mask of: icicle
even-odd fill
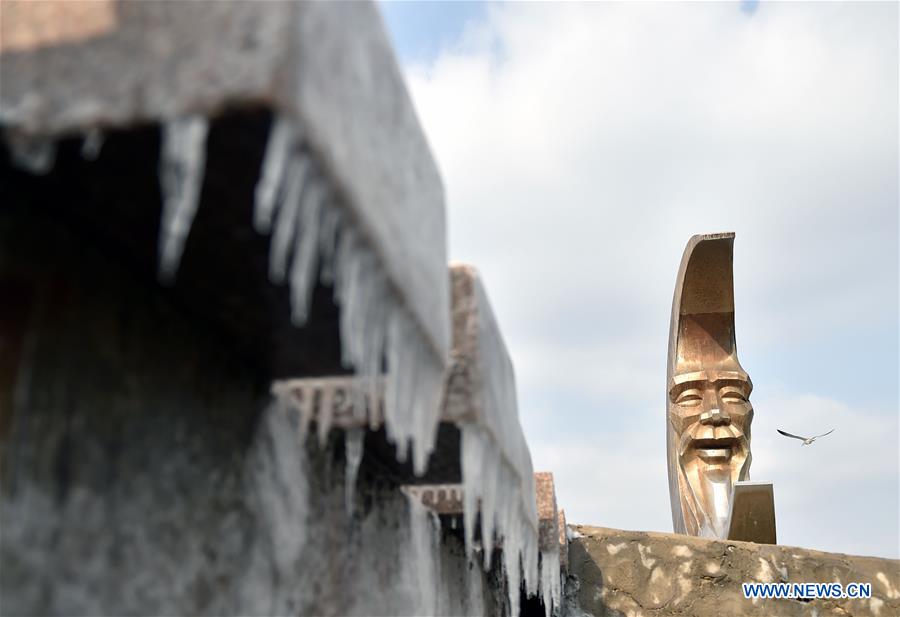
[[[389,317],[387,347],[388,368],[389,372],[385,396],[386,404],[386,423],[388,434],[401,450],[405,450],[406,444],[411,443],[413,447],[413,469],[418,476],[425,472],[430,454],[433,449],[439,412],[439,398],[443,382],[443,371],[432,350],[428,348],[415,328],[415,323],[406,310],[394,304]]]
[[[479,470],[483,469],[482,462],[483,453],[477,435],[473,434],[478,428],[471,424],[465,424],[461,431],[461,461],[464,484],[463,501],[463,518],[465,550],[468,559],[472,560],[473,554],[476,518],[478,513],[478,496],[481,492],[478,484]]]
[[[36,175],[43,175],[49,173],[54,166],[56,154],[56,144],[51,138],[30,136],[10,131],[5,134],[6,143],[12,157],[12,161],[16,166]]]
[[[163,209],[159,237],[159,279],[165,283],[173,282],[178,269],[186,240],[199,202],[205,165],[205,143],[208,127],[207,119],[198,115],[172,120],[165,124],[163,129],[159,175],[163,197]]]
[[[540,551],[540,573],[541,577],[540,588],[540,595],[544,604],[545,610],[545,617],[551,617],[553,613],[554,608],[559,608],[561,599],[561,579],[559,553],[557,549],[554,551]]]
[[[261,233],[269,233],[277,196],[283,183],[283,176],[297,139],[296,125],[291,120],[284,116],[278,115],[274,119],[267,145],[261,175],[256,187],[255,194],[254,225],[256,230]]]
[[[104,136],[102,131],[95,127],[87,131],[84,136],[81,149],[81,155],[85,160],[94,161],[98,158],[104,142]]]
[[[396,447],[398,460],[404,461],[411,446],[415,474],[423,474],[435,440],[444,365],[424,339],[413,317],[398,300],[378,258],[344,211],[328,178],[312,164],[296,121],[286,116],[278,116],[273,123],[256,192],[254,224],[261,233],[270,230],[275,219],[270,251],[270,279],[277,284],[283,282],[288,274],[288,260],[291,255],[290,273],[292,320],[297,326],[305,322],[317,275],[326,283],[333,283],[335,299],[340,308],[342,364],[354,370],[359,379],[353,396],[355,405],[365,405],[365,394],[374,399],[385,364],[388,372],[384,387],[384,421],[388,438]],[[322,263],[317,273],[316,258]]]
[[[383,329],[384,324],[367,324],[372,316],[373,304],[384,299],[375,297],[379,287],[369,280],[371,257],[361,244],[355,230],[348,228],[341,237],[336,256],[337,277],[335,283],[335,298],[341,307],[340,321],[342,350],[342,359],[346,367],[356,367],[358,373],[364,374],[369,367],[366,361],[366,349],[372,345],[365,337],[367,332]]]
[[[356,428],[345,430],[345,506],[348,517],[353,515],[353,506],[358,470],[363,456],[364,436],[364,429]]]
[[[300,214],[290,278],[292,322],[299,327],[306,322],[315,279],[316,253],[320,214],[324,197],[324,186],[320,180],[313,179],[309,183],[301,199]]]
[[[335,207],[327,207],[323,209],[320,227],[319,245],[321,252],[321,262],[320,277],[323,283],[330,286],[334,280],[334,261],[338,239],[337,236],[341,223],[340,210]]]
[[[288,255],[293,245],[300,208],[300,199],[303,192],[303,186],[309,171],[310,161],[308,157],[297,157],[290,160],[287,171],[287,176],[283,201],[278,212],[270,248],[269,275],[272,282],[278,284],[284,282],[287,266]]]
[[[432,532],[432,542],[435,547],[440,545],[442,538],[441,523],[439,515],[435,512],[429,509],[429,516],[431,520]]]
[[[504,570],[506,574],[508,590],[509,616],[512,617],[519,615],[521,577],[520,560],[520,556],[514,547],[503,552]]]

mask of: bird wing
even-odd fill
[[[833,432],[836,429],[831,429],[831,430],[823,434],[814,437],[814,439],[818,439],[819,438],[827,435]]]
[[[802,437],[788,433],[779,429],[776,429],[778,433],[788,437],[804,441],[807,439],[804,437]]]

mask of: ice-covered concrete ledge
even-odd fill
[[[39,12],[14,2],[4,2],[4,33],[28,33],[0,49],[0,123],[12,162],[57,186],[55,198],[79,193],[59,180],[86,186],[92,170],[70,159],[78,140],[85,160],[131,180],[143,193],[106,206],[82,200],[71,210],[102,234],[129,238],[122,258],[142,262],[145,242],[158,243],[159,275],[192,310],[223,313],[222,330],[254,355],[250,361],[276,377],[323,373],[323,363],[304,361],[312,347],[331,357],[329,332],[294,340],[289,324],[302,325],[316,315],[315,291],[319,282],[333,289],[340,311],[340,355],[343,366],[367,376],[380,372],[385,356],[392,377],[387,387],[386,430],[402,459],[411,443],[416,471],[422,471],[432,445],[450,333],[442,182],[417,120],[377,9],[372,3],[252,3],[122,2],[107,0],[94,5],[103,22],[83,21],[85,32],[50,1]],[[123,162],[147,159],[157,157],[161,196],[132,180],[140,174]],[[268,279],[289,286],[287,298],[262,287],[254,268],[261,250],[268,255]],[[253,229],[272,238],[268,248],[249,237]],[[22,187],[29,195],[38,192],[34,185]],[[106,174],[96,184],[116,182]],[[320,325],[333,317],[325,310]],[[209,224],[210,208],[218,211]],[[151,127],[161,127],[158,140]]]
[[[522,580],[528,596],[539,593],[538,521],[533,470],[530,455],[518,417],[514,370],[478,272],[473,266],[455,263],[450,269],[453,321],[451,363],[445,386],[442,419],[459,427],[461,435],[460,454],[464,492],[464,528],[467,550],[471,551],[476,531],[476,520],[480,521],[480,538],[492,538],[496,534],[504,539],[503,561],[510,597],[511,614],[517,614],[519,605],[518,589]],[[490,565],[492,544],[487,542],[483,555],[485,568]],[[558,562],[551,572],[558,575]]]
[[[566,593],[570,614],[604,616],[749,615],[782,617],[824,615],[887,617],[900,614],[900,561],[878,558],[829,553],[796,547],[703,539],[679,534],[625,531],[605,528],[573,525],[569,527],[569,578]],[[817,599],[806,601],[787,599],[744,599],[741,586],[742,582],[839,583],[845,586],[850,582],[871,583],[871,599]]]
[[[461,496],[464,534],[468,556],[474,557],[475,538],[502,538],[502,560],[512,615],[518,613],[520,583],[529,596],[541,595],[548,610],[560,602],[560,553],[558,545],[558,515],[551,475],[540,475],[542,491],[536,491],[530,455],[519,420],[512,363],[476,268],[459,263],[450,267],[449,278],[452,291],[453,341],[450,366],[446,374],[440,418],[441,429],[424,478],[416,482],[424,487],[405,487],[420,497],[436,497],[434,483],[445,483],[445,499]],[[321,435],[333,426],[347,431],[380,426],[378,387],[372,387],[370,399],[348,397],[354,377],[290,379],[273,383],[273,392],[284,410],[299,415],[301,427],[315,422]],[[490,570],[495,542],[481,542],[481,557],[485,570]],[[417,481],[393,468],[387,475],[406,484]],[[539,505],[543,524],[539,524]],[[378,462],[383,468],[385,456]],[[366,441],[367,456],[370,441]]]

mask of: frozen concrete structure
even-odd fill
[[[0,593],[3,614],[255,614],[392,615],[517,613],[521,595],[559,594],[558,546],[539,548],[537,504],[530,459],[517,417],[512,367],[483,290],[471,267],[447,272],[443,188],[375,8],[371,3],[132,3],[103,0],[95,2],[4,2],[0,51],[0,338],[3,342],[0,378]],[[460,515],[440,516],[409,496],[428,483],[452,483],[464,488]]]
[[[424,476],[403,478],[402,473],[380,468],[403,483],[402,491],[436,515],[445,529],[458,531],[469,558],[481,564],[486,574],[496,572],[495,585],[505,598],[500,610],[519,615],[522,586],[525,597],[536,596],[542,599],[542,610],[549,612],[560,604],[561,576],[558,517],[552,474],[532,474],[531,459],[518,418],[513,367],[476,268],[460,263],[450,268],[452,295],[452,350],[443,393],[437,446]],[[360,435],[363,428],[379,429],[383,422],[383,398],[378,384],[361,400],[352,398],[349,378],[311,378],[281,380],[272,385],[280,410],[296,416],[302,435],[313,421],[322,440],[328,427],[336,426],[346,431],[347,436]],[[366,440],[366,452],[381,447]]]
[[[267,360],[272,375],[296,375],[305,341],[297,341],[294,325],[304,325],[320,270],[340,306],[341,363],[364,375],[376,374],[385,355],[396,368],[388,382],[387,431],[403,453],[409,441],[420,472],[431,449],[443,371],[449,351],[449,303],[442,185],[373,4],[268,3],[265,8],[249,3],[212,4],[107,2],[111,25],[78,41],[3,50],[0,116],[11,158],[21,167],[58,177],[68,168],[71,143],[59,139],[83,137],[88,161],[72,163],[81,185],[91,186],[91,174],[108,183],[110,175],[130,172],[121,160],[144,152],[146,186],[132,181],[118,192],[104,191],[103,200],[70,193],[66,209],[109,229],[122,221],[118,236],[135,252],[147,249],[136,240],[148,239],[159,254],[142,254],[191,306],[216,300],[216,291],[242,284],[288,285],[289,290],[242,293],[251,307],[223,306],[219,315]],[[29,8],[33,3],[4,3],[4,27],[13,31],[41,22],[46,32],[71,18]],[[245,271],[268,254],[268,277]],[[185,254],[188,238],[208,249]],[[288,296],[291,311],[285,312],[275,293]],[[261,234],[241,233],[249,219]],[[103,165],[113,159],[121,166],[111,171]],[[271,233],[271,247],[260,237]]]

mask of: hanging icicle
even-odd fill
[[[171,120],[163,126],[159,173],[163,199],[163,206],[159,237],[159,268],[158,275],[161,282],[170,284],[174,282],[184,249],[199,202],[205,167],[205,153],[208,122],[204,116],[189,116]]]
[[[288,282],[290,289],[292,322],[301,327],[308,318],[310,300],[317,278],[334,286],[334,297],[339,307],[342,362],[359,376],[359,390],[352,395],[358,403],[376,399],[383,370],[387,367],[384,414],[387,436],[396,446],[398,460],[405,460],[411,447],[415,473],[424,473],[434,442],[439,412],[439,398],[443,377],[443,367],[423,339],[408,311],[397,298],[378,259],[363,236],[342,212],[342,207],[329,179],[320,171],[303,139],[303,133],[294,119],[281,115],[274,118],[256,192],[254,226],[261,233],[272,233],[270,252],[270,279],[277,284]]]
[[[83,159],[90,161],[95,161],[99,156],[105,140],[103,132],[99,129],[95,127],[85,132],[80,153]]]

